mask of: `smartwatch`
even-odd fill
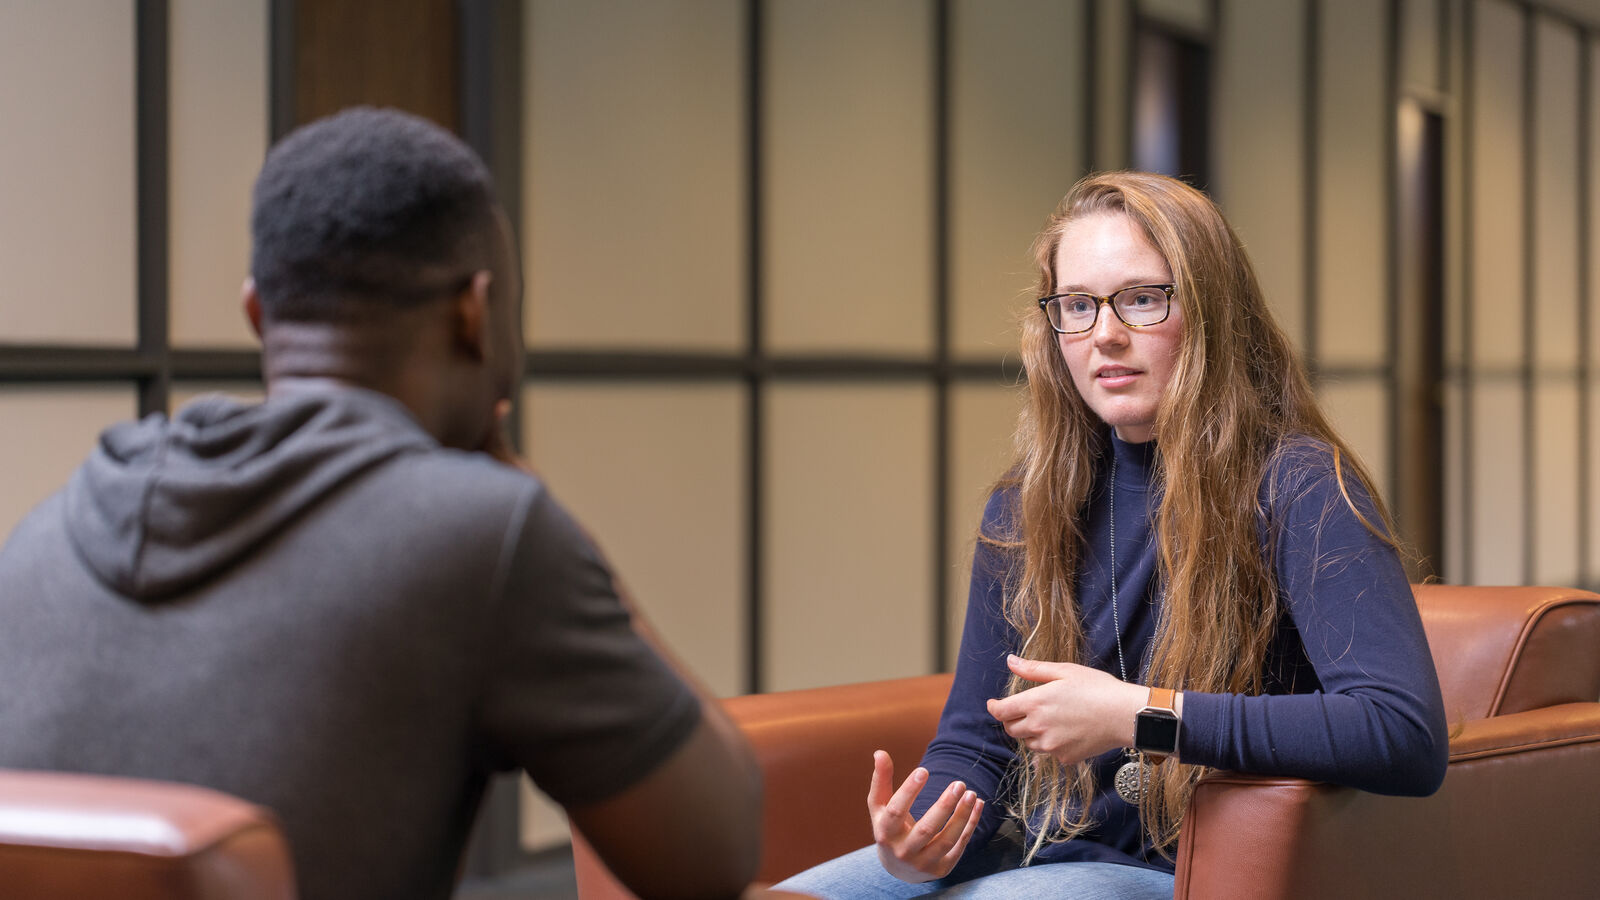
[[[1175,693],[1172,689],[1151,687],[1147,706],[1137,712],[1133,748],[1158,760],[1166,756],[1176,756],[1181,722],[1175,708]]]

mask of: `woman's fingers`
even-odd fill
[[[926,784],[928,777],[927,770],[919,766],[911,772],[907,778],[881,808],[881,812],[886,813],[897,818],[908,818],[911,805],[917,795]]]
[[[962,782],[957,781],[949,784],[936,800],[916,823],[908,835],[909,843],[907,849],[909,853],[919,854],[939,837],[956,813],[965,793],[969,793]]]
[[[984,801],[978,799],[967,816],[965,824],[955,844],[941,857],[941,864],[948,867],[946,873],[954,866],[964,852],[981,818],[985,805]]]
[[[937,834],[930,840],[927,848],[930,853],[942,857],[959,842],[971,819],[973,809],[978,803],[976,795],[972,790],[966,790],[961,793],[949,817]]]
[[[880,810],[888,804],[891,798],[894,770],[892,759],[886,751],[878,750],[873,753],[873,770],[867,799],[870,816],[876,818]]]

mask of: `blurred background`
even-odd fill
[[[987,487],[1006,465],[1021,388],[1014,320],[1031,309],[1031,238],[1070,183],[1089,170],[1135,167],[1177,174],[1213,193],[1246,242],[1277,315],[1305,353],[1325,403],[1381,482],[1418,557],[1416,579],[1600,586],[1600,399],[1595,389],[1600,263],[1600,3],[1595,0],[186,0],[0,0],[0,424],[0,534],[63,481],[110,421],[172,409],[206,390],[259,396],[258,358],[237,302],[248,261],[248,192],[267,145],[297,124],[359,102],[407,107],[461,133],[489,162],[522,241],[528,364],[516,422],[524,451],[601,542],[664,637],[714,691],[727,695],[923,673],[948,667],[958,638],[974,531]],[[469,871],[490,880],[561,849],[565,825],[533,792],[507,785],[493,795]]]

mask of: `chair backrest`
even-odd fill
[[[296,894],[288,846],[270,812],[214,790],[183,784],[65,773],[0,770],[0,894],[13,900],[66,900],[70,898],[113,896],[127,900],[293,900]]]
[[[1576,589],[1547,587],[1494,587],[1417,585],[1414,592],[1442,687],[1449,722],[1454,723],[1574,702],[1600,700],[1600,595]]]

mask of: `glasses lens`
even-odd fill
[[[1052,325],[1056,330],[1067,333],[1079,332],[1091,328],[1095,320],[1098,304],[1094,298],[1084,295],[1067,295],[1052,299],[1045,305]]]
[[[1168,316],[1169,297],[1163,289],[1155,287],[1136,287],[1126,289],[1117,293],[1114,298],[1115,308],[1120,318],[1130,326],[1143,326],[1157,324]]]

